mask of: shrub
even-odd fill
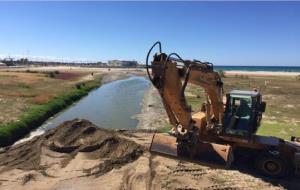
[[[17,85],[21,88],[25,88],[29,89],[31,87],[27,84],[25,83],[21,83]]]
[[[225,72],[223,70],[219,70],[218,72],[220,76],[220,77],[225,78],[226,76],[225,77]]]
[[[41,95],[34,97],[35,98],[31,101],[35,104],[44,104],[48,102],[49,100],[49,96],[45,95]]]
[[[53,72],[49,72],[48,75],[48,77],[53,78],[55,78],[55,73]]]
[[[81,89],[81,83],[76,83],[75,86],[77,89]]]
[[[28,69],[24,72],[31,73],[38,73],[38,71],[33,71]]]
[[[235,74],[235,78],[246,79],[250,78],[249,77],[248,75],[241,75]]]

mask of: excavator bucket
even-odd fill
[[[168,135],[162,134],[154,134],[150,148],[150,152],[173,157],[176,157],[180,159],[186,159],[208,164],[213,165],[229,168],[233,160],[232,146],[228,145],[225,145],[213,143],[201,142],[196,145],[192,147],[188,147],[188,148],[181,146],[177,143],[176,137]]]
[[[160,154],[167,155],[171,156],[178,157],[177,145],[176,138],[172,136],[160,134],[154,134],[152,140],[150,148],[150,152],[152,152]]]

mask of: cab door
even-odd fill
[[[253,110],[252,105],[252,100],[251,96],[231,94],[227,95],[227,100],[225,112],[225,132],[226,134],[242,136],[248,136],[249,134],[252,116],[253,112],[251,111]]]

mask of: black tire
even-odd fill
[[[286,177],[289,175],[291,170],[290,166],[286,160],[278,155],[266,154],[261,154],[256,160],[255,165],[255,169],[261,174],[268,177],[275,178],[281,178]]]

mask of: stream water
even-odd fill
[[[118,129],[135,129],[139,121],[133,117],[141,112],[143,98],[146,89],[149,88],[150,82],[143,77],[132,76],[132,77],[123,80],[119,80],[106,84],[91,92],[81,100],[67,109],[49,119],[41,126],[34,131],[27,137],[17,142],[21,142],[43,133],[47,130],[53,128],[66,121],[71,120],[76,118],[88,120],[100,127]]]

